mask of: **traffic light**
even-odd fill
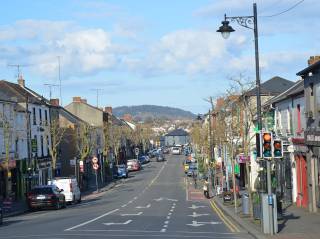
[[[262,136],[262,153],[263,158],[272,158],[272,134],[269,132],[264,132]]]
[[[274,139],[273,142],[273,154],[274,158],[282,158],[283,156],[283,147],[282,140],[278,139]]]

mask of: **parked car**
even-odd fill
[[[27,202],[29,209],[34,210],[34,209],[47,208],[54,207],[52,208],[58,209],[66,207],[66,202],[65,197],[63,193],[63,189],[60,189],[54,185],[47,185],[43,186],[37,186],[27,193]]]
[[[196,165],[191,163],[190,165],[189,163],[189,168],[187,172],[187,176],[190,176],[188,177],[195,175],[193,174],[197,174],[197,166]]]
[[[66,202],[71,203],[76,203],[76,202],[80,203],[81,201],[81,194],[80,189],[78,185],[77,180],[75,177],[57,177],[48,182],[48,185],[54,185],[60,189],[63,189],[62,194],[64,194]]]
[[[3,214],[4,214],[1,204],[0,207],[0,225],[4,224],[3,223]]]
[[[189,164],[190,166],[191,162],[190,160],[185,160],[184,163],[184,172],[187,173],[189,169]]]
[[[163,154],[169,154],[170,151],[169,148],[165,147],[162,149]]]
[[[141,165],[139,161],[136,159],[130,159],[132,160],[128,160],[127,163],[127,168],[129,172],[132,171],[139,171],[141,169]]]
[[[139,155],[138,160],[139,160],[141,164],[145,164],[150,162],[150,158],[148,156],[144,155],[140,156]]]
[[[117,177],[120,178],[127,178],[128,176],[128,170],[126,166],[127,165],[121,164],[123,165],[118,165],[117,168]]]
[[[172,154],[175,155],[180,155],[181,153],[180,147],[172,147]]]

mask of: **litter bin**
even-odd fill
[[[249,195],[246,193],[245,192],[242,196],[242,213],[246,215],[249,215]]]

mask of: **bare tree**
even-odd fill
[[[59,150],[59,146],[61,142],[63,137],[66,130],[66,128],[60,126],[59,118],[51,120],[48,130],[47,135],[47,136],[51,138],[51,143],[47,142],[48,147],[50,155],[52,159],[52,166],[54,173],[56,170],[56,166]]]

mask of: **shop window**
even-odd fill
[[[47,127],[48,123],[48,113],[46,109],[45,111],[45,124]]]
[[[33,125],[36,125],[36,110],[33,106]]]
[[[43,136],[42,135],[40,140],[41,146],[41,154],[42,158],[44,155],[44,151],[43,142],[44,144],[43,140]]]
[[[42,111],[40,107],[39,112],[40,125],[42,125]]]

